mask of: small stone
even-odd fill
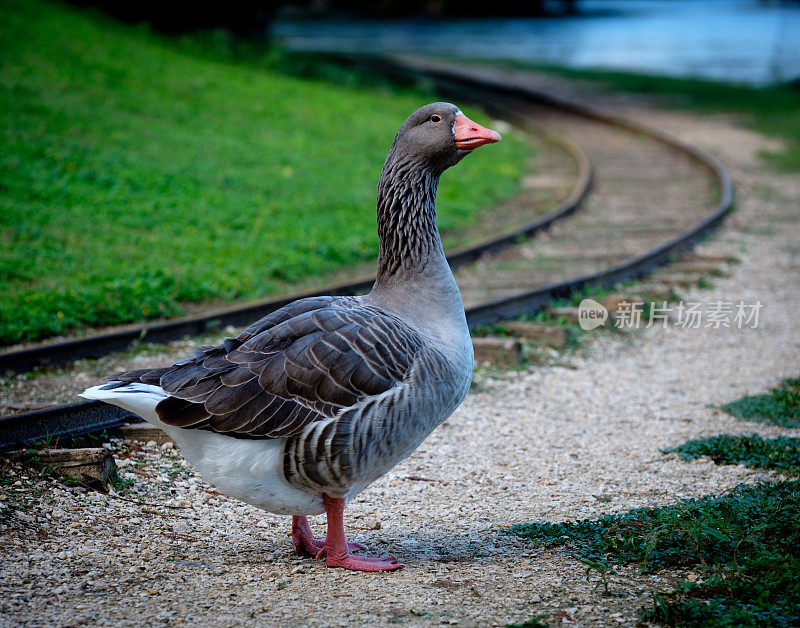
[[[186,522],[181,520],[182,521],[177,521],[172,523],[171,525],[173,532],[180,533],[186,533],[190,532],[190,527]]]

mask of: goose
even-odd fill
[[[453,104],[439,102],[420,107],[401,125],[385,161],[378,185],[377,220],[379,243],[377,278],[370,293],[362,296],[325,296],[299,299],[263,317],[234,338],[226,338],[218,346],[202,346],[172,366],[115,373],[80,396],[120,406],[164,430],[177,443],[184,458],[220,492],[269,512],[292,516],[292,542],[296,553],[326,560],[327,566],[364,571],[390,571],[404,567],[395,556],[368,557],[354,553],[365,547],[346,541],[342,517],[346,503],[408,456],[459,406],[468,392],[473,372],[473,350],[459,290],[444,254],[436,222],[435,198],[441,174],[480,146],[500,141],[501,135],[471,121]],[[326,539],[314,538],[307,516],[325,512],[327,517]]]

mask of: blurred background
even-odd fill
[[[358,3],[330,1],[331,17],[305,18],[310,12],[287,6],[273,26],[273,34],[288,46],[319,50],[401,52],[412,51],[425,54],[452,55],[563,65],[571,67],[628,70],[672,76],[687,76],[759,84],[797,79],[800,74],[800,3],[764,0],[597,0],[545,1],[518,3],[461,2],[453,1],[418,3],[416,15],[402,14],[398,5],[414,7],[415,3],[383,2],[383,13],[402,15],[398,20],[346,19],[338,10]]]
[[[535,0],[499,3],[471,0],[381,0],[375,3],[356,0],[271,0],[198,5],[184,3],[100,1],[93,3],[128,21],[149,20],[161,29],[174,32],[196,28],[224,27],[242,35],[258,38],[271,36],[292,49],[372,53],[415,53],[563,65],[570,67],[627,70],[671,76],[698,77],[760,85],[800,78],[800,3],[795,0]]]

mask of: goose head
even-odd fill
[[[409,160],[416,161],[420,165],[440,174],[480,146],[501,141],[500,134],[471,121],[454,105],[443,101],[423,106],[412,114],[400,128],[393,144],[393,152],[400,152]]]

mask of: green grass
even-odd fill
[[[33,442],[28,445],[28,450],[32,454],[41,449],[67,449],[90,448],[98,448],[110,440],[111,436],[106,430],[84,435],[68,437],[56,437],[49,435],[43,439]]]
[[[568,545],[574,555],[591,569],[597,570],[605,582],[616,564],[636,563],[643,572],[650,573],[669,568],[693,569],[699,577],[694,581],[686,580],[672,591],[654,595],[652,607],[642,610],[642,619],[670,625],[694,626],[794,626],[800,621],[800,484],[795,481],[737,487],[725,496],[685,500],[660,508],[641,508],[591,521],[528,524],[512,527],[511,532],[544,547]]]
[[[785,148],[764,154],[767,159],[780,168],[792,171],[800,171],[800,87],[793,85],[782,85],[759,88],[707,80],[676,78],[615,71],[595,70],[581,70],[550,66],[533,66],[539,70],[555,73],[568,78],[594,81],[611,90],[665,97],[664,104],[689,109],[705,114],[722,113],[741,115],[751,128],[785,142]]]
[[[755,468],[772,469],[796,474],[800,468],[800,438],[779,437],[766,440],[755,434],[751,435],[722,435],[689,441],[677,447],[663,450],[665,453],[672,452],[680,453],[681,457],[688,460],[709,456],[715,463],[724,465],[741,464]]]
[[[705,290],[710,290],[714,288],[714,283],[704,276],[700,276],[697,281],[697,288]]]
[[[800,427],[800,378],[790,378],[782,381],[778,387],[765,394],[745,396],[722,406],[723,410],[740,419],[773,424],[791,428]]]
[[[247,299],[267,296],[300,281],[373,259],[377,251],[374,202],[378,175],[395,131],[411,111],[437,97],[423,88],[364,81],[356,73],[263,47],[237,44],[218,34],[172,40],[64,5],[33,0],[7,0],[0,5],[0,294],[0,345],[36,339],[83,327],[122,323],[179,314],[184,303]],[[440,224],[446,238],[480,219],[481,209],[514,194],[533,149],[511,133],[502,144],[481,150],[444,176],[440,192]],[[487,115],[472,111],[477,120],[486,121]]]

